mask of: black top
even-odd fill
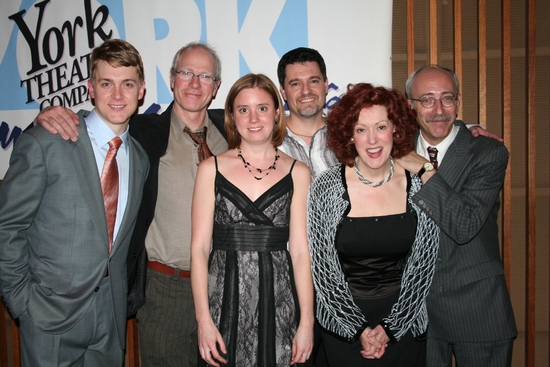
[[[401,286],[401,282],[405,261],[415,237],[417,222],[415,211],[407,203],[407,211],[403,213],[383,216],[369,217],[352,217],[346,216],[343,220],[337,236],[336,246],[342,267],[351,292],[354,298],[363,299],[379,299],[398,292]],[[410,178],[407,174],[408,182],[407,193],[410,186]]]

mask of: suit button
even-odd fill
[[[443,262],[443,260],[440,256],[437,260],[439,263]]]
[[[424,204],[424,202],[425,201],[421,200],[420,199],[419,204],[423,205],[421,204]]]
[[[439,289],[440,292],[443,292],[444,291],[444,287],[442,286],[440,286]]]
[[[132,258],[135,258],[133,259],[137,258],[137,254],[136,253],[132,253]]]
[[[95,288],[94,291],[94,292],[98,292],[99,288],[99,286]]]

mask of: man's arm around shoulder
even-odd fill
[[[437,171],[412,198],[433,219],[444,232],[458,244],[467,244],[478,234],[498,202],[498,196],[504,181],[505,171],[508,161],[508,152],[505,146],[493,139],[482,137],[470,139],[470,149],[468,155],[463,157],[466,161],[458,163],[452,168],[461,171],[460,177],[455,177],[453,185],[448,184],[446,176]],[[453,164],[446,157],[442,164]]]

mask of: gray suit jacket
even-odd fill
[[[57,135],[50,134],[39,125],[21,135],[14,148],[10,161],[10,166],[0,190],[0,291],[13,317],[17,318],[26,312],[37,327],[47,333],[57,334],[67,331],[79,321],[93,300],[107,270],[112,290],[112,308],[115,316],[121,348],[125,348],[127,285],[126,257],[149,166],[147,155],[136,141],[129,137],[129,177],[128,200],[123,219],[111,253],[108,252],[108,235],[99,174],[84,119],[88,112],[80,111],[79,138],[77,142],[65,141]]]
[[[452,342],[468,342],[501,340],[514,337],[517,333],[511,302],[506,286],[500,252],[497,220],[500,203],[499,194],[503,184],[508,158],[508,152],[505,146],[495,140],[483,137],[474,138],[462,121],[456,121],[461,129],[446,153],[437,173],[412,198],[436,223],[441,228],[439,254],[432,286],[427,300],[429,323],[428,331],[430,336]]]

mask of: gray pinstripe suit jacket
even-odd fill
[[[44,332],[54,334],[66,332],[80,320],[95,298],[97,288],[103,280],[107,269],[112,290],[112,306],[121,348],[125,349],[127,294],[126,263],[128,248],[149,167],[147,154],[133,138],[129,137],[129,182],[127,203],[119,231],[113,245],[113,250],[109,255],[107,227],[99,174],[84,118],[88,115],[88,111],[81,110],[78,114],[80,119],[78,142],[65,141],[58,135],[52,135],[39,125],[21,135],[14,148],[10,162],[10,167],[0,190],[0,289],[13,317],[18,319],[24,312],[28,313],[34,324]]]
[[[474,138],[462,121],[455,121],[460,127],[458,134],[446,153],[437,173],[426,183],[413,199],[441,228],[439,256],[430,293],[427,299],[429,322],[429,336],[451,342],[493,341],[513,338],[517,333],[510,297],[506,286],[499,247],[497,217],[500,204],[499,193],[503,184],[508,158],[508,152],[505,146],[495,140],[483,137]]]

